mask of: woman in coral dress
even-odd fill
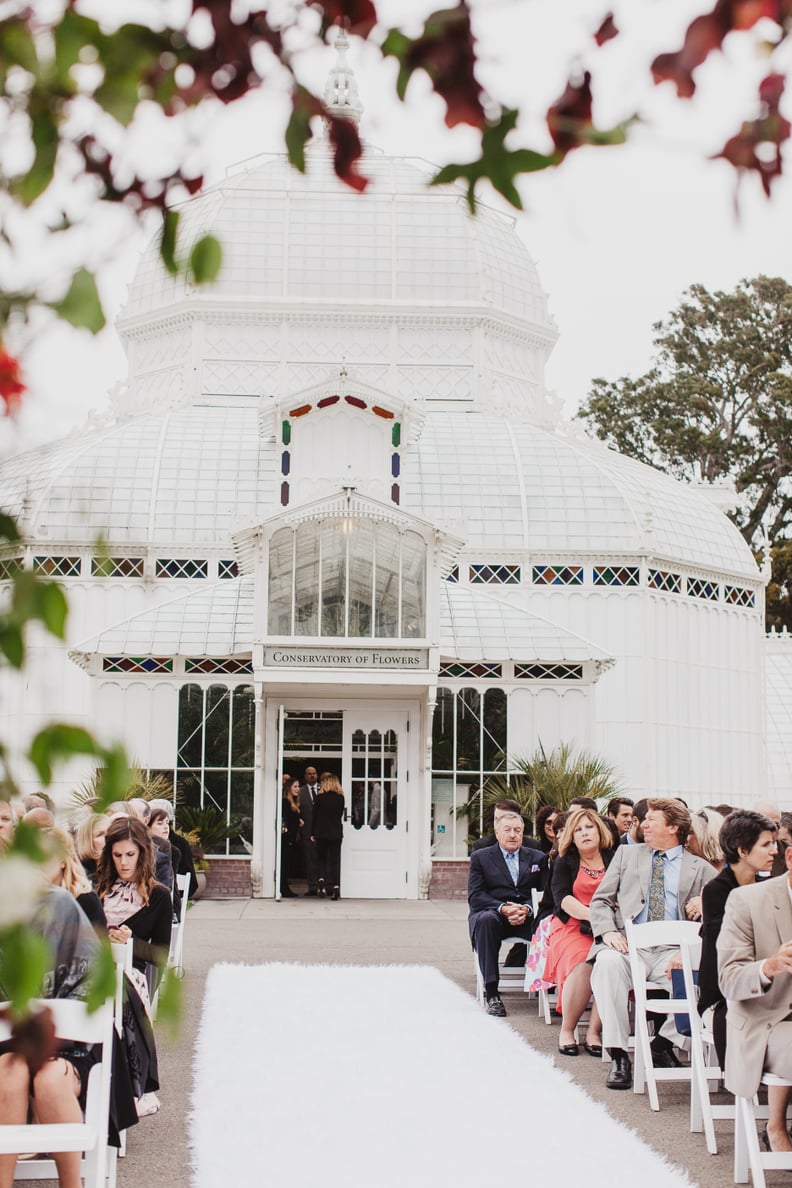
[[[559,855],[553,866],[552,885],[554,916],[550,931],[547,960],[544,975],[545,981],[556,985],[558,990],[558,1010],[563,1016],[558,1048],[561,1055],[574,1056],[579,1055],[579,1046],[575,1038],[575,1030],[591,999],[591,968],[587,960],[592,944],[589,906],[613,855],[612,833],[597,813],[589,809],[579,809],[570,813],[558,843]],[[584,1049],[593,1056],[601,1056],[601,1023],[593,1000]]]

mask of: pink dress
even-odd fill
[[[579,920],[571,918],[565,923],[559,917],[553,917],[549,935],[547,958],[544,971],[544,981],[558,987],[558,1013],[562,1012],[562,991],[564,982],[572,970],[587,959],[592,943],[592,936],[581,933]],[[606,870],[590,871],[581,864],[573,885],[573,895],[581,903],[588,906]]]

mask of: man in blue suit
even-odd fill
[[[496,844],[476,851],[470,857],[468,888],[470,936],[479,964],[485,989],[487,1014],[503,1017],[507,1012],[498,992],[498,956],[501,941],[506,937],[518,937],[527,941],[531,938],[533,923],[531,902],[533,889],[543,890],[547,874],[547,857],[540,851],[523,846],[524,822],[519,814],[504,814],[495,825]]]

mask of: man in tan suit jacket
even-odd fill
[[[725,1082],[727,1088],[737,1096],[752,1097],[757,1091],[763,1070],[792,1081],[792,845],[785,850],[786,875],[735,889],[727,898],[723,925],[717,941],[719,982],[727,1003],[727,1040]],[[790,1093],[786,1087],[776,1087],[768,1092],[769,1115],[767,1129],[772,1151],[792,1150],[785,1119]]]
[[[632,983],[623,919],[630,918],[642,924],[648,917],[648,903],[654,853],[662,854],[664,873],[663,919],[684,919],[694,915],[702,888],[717,873],[709,863],[691,854],[684,848],[690,829],[690,813],[680,801],[668,798],[649,799],[643,827],[646,844],[620,846],[591,902],[590,920],[595,942],[588,959],[594,961],[591,985],[602,1021],[603,1042],[613,1061],[606,1082],[607,1088],[625,1090],[631,1085],[631,1063],[628,1055],[629,1025],[629,994]],[[658,948],[646,951],[644,963],[651,981],[670,980],[669,963],[678,955],[675,949]],[[679,1062],[673,1051],[673,1041],[665,1033],[655,1036],[652,1046],[654,1064],[658,1067],[677,1066]]]

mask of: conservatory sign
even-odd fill
[[[389,649],[367,648],[343,649],[286,646],[288,647],[269,647],[264,650],[264,666],[279,668],[337,668],[345,670],[419,670],[428,668],[428,649]]]

